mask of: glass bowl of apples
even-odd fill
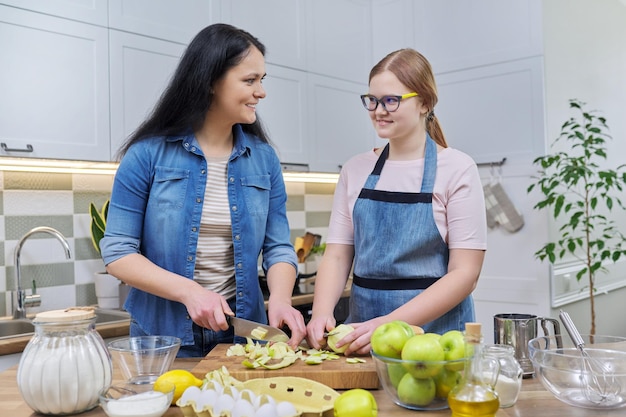
[[[380,382],[385,391],[397,405],[413,410],[440,410],[449,408],[447,398],[450,391],[461,379],[465,363],[465,340],[462,332],[454,330],[441,335],[433,333],[418,334],[405,328],[406,335],[402,335],[401,328],[405,323],[396,321],[379,326],[372,335],[371,343],[372,347],[371,355],[375,363]]]

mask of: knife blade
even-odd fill
[[[289,336],[283,331],[275,327],[244,319],[232,316],[226,316],[229,323],[233,326],[235,335],[248,338],[265,341],[282,342],[286,342],[289,340]]]

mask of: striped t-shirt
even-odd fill
[[[218,158],[207,158],[208,166],[208,174],[198,242],[194,279],[205,288],[220,294],[228,299],[235,295],[236,290],[235,281],[234,259],[231,222],[227,190],[227,169],[228,157]]]

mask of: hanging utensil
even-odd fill
[[[583,339],[570,317],[568,313],[561,310],[559,316],[572,341],[581,354],[582,367],[581,368],[580,378],[585,396],[589,401],[596,404],[614,402],[616,396],[620,394],[621,390],[621,386],[619,382],[615,377],[610,367],[600,360],[589,354],[585,347],[585,344]]]

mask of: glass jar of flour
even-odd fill
[[[72,308],[64,310],[57,310],[38,313],[33,321],[35,333],[22,354],[17,370],[17,383],[21,394],[28,406],[37,412],[50,415],[63,415],[79,413],[96,407],[99,402],[99,393],[111,384],[112,376],[112,362],[103,340],[95,328],[96,315],[93,309]]]
[[[483,351],[483,355],[498,359],[500,366],[500,371],[495,388],[500,400],[500,408],[505,408],[513,406],[516,402],[522,386],[523,371],[520,365],[514,356],[515,352],[512,346],[501,344],[486,345]]]

